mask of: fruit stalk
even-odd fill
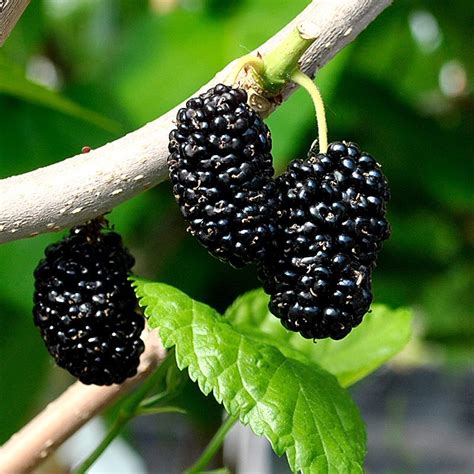
[[[324,103],[318,88],[308,76],[299,70],[298,70],[293,73],[292,78],[293,82],[304,88],[310,95],[313,101],[315,109],[318,130],[319,150],[320,153],[326,153],[328,145],[328,139],[327,124]]]

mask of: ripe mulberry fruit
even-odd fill
[[[276,180],[280,196],[278,232],[273,253],[259,266],[259,274],[266,291],[271,297],[269,307],[287,329],[300,332],[304,337],[316,339],[326,338],[341,339],[361,322],[372,301],[371,286],[371,274],[383,240],[389,238],[390,230],[385,217],[385,208],[389,195],[387,182],[377,163],[370,155],[361,152],[358,146],[349,142],[335,142],[329,145],[327,153],[318,153],[311,148],[307,160],[296,160],[290,163],[287,171]]]
[[[136,312],[137,302],[133,289],[127,279],[127,275],[134,263],[134,259],[123,246],[121,237],[116,232],[102,232],[102,222],[95,220],[84,225],[73,228],[68,236],[58,243],[50,245],[45,251],[45,258],[41,260],[35,271],[34,322],[39,328],[46,347],[58,365],[86,384],[106,385],[122,383],[125,379],[136,374],[140,356],[144,349],[144,344],[140,337],[144,324],[144,318]]]
[[[247,95],[245,91],[220,84],[197,97],[187,101],[186,107],[179,110],[176,120],[176,128],[170,134],[168,166],[174,195],[188,224],[188,230],[215,257],[236,267],[255,262],[263,258],[275,231],[276,196],[271,151],[271,136],[268,128],[255,112],[247,105]]]

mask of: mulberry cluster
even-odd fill
[[[333,142],[326,153],[316,153],[312,148],[306,160],[295,160],[289,166],[287,171],[276,180],[280,197],[278,229],[274,250],[260,265],[259,272],[265,291],[271,295],[270,309],[287,329],[300,332],[306,338],[326,338],[341,339],[360,323],[372,300],[371,287],[371,273],[383,240],[387,239],[390,233],[389,226],[385,218],[385,205],[389,197],[387,182],[374,158],[360,150],[354,143]]]
[[[270,309],[289,330],[300,332],[306,338],[342,338],[361,322],[371,303],[371,276],[381,244],[391,233],[385,217],[385,207],[389,197],[388,185],[377,162],[353,143],[333,142],[326,153],[318,153],[313,146],[306,160],[294,160],[282,176],[273,180],[270,131],[258,116],[247,104],[247,92],[221,84],[190,100],[177,114],[176,127],[170,134],[168,166],[175,197],[188,224],[188,230],[216,257],[238,268],[249,263],[258,263],[259,276],[270,299]]]
[[[101,222],[93,221],[85,225],[73,228],[68,236],[58,243],[49,246],[45,251],[45,257],[35,269],[34,322],[39,328],[46,347],[59,366],[67,370],[85,384],[107,385],[119,383],[136,374],[140,356],[145,347],[140,335],[144,327],[144,318],[136,312],[137,301],[127,276],[135,261],[123,246],[121,237],[116,232],[103,232]]]
[[[255,262],[263,258],[275,232],[276,201],[275,184],[272,178],[274,172],[271,153],[271,136],[267,127],[259,117],[247,104],[247,95],[245,91],[220,84],[201,95],[187,101],[186,106],[178,111],[175,128],[170,135],[168,166],[174,195],[188,224],[188,230],[215,257],[236,267]]]

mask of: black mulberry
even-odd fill
[[[186,107],[179,110],[176,120],[177,127],[170,134],[168,166],[174,195],[188,224],[188,229],[213,256],[236,267],[255,262],[263,258],[275,231],[274,223],[276,200],[271,151],[271,136],[268,128],[255,112],[247,105],[247,95],[245,91],[220,84],[197,97],[187,101]]]
[[[123,246],[121,237],[116,232],[103,232],[101,223],[97,220],[75,228],[59,243],[50,245],[45,251],[45,257],[35,269],[34,322],[39,328],[46,347],[59,366],[65,369],[85,384],[107,385],[119,383],[136,374],[144,344],[140,337],[144,324],[144,318],[136,312],[137,302],[133,289],[127,279],[127,275],[134,263],[134,259]]]
[[[383,240],[389,238],[390,230],[385,217],[385,207],[389,194],[387,182],[375,160],[352,143],[335,142],[329,145],[327,153],[317,153],[311,148],[307,160],[296,160],[290,163],[287,171],[276,179],[280,197],[278,229],[274,251],[260,266],[259,273],[265,289],[271,296],[269,307],[287,329],[300,332],[304,337],[316,339],[326,338],[341,339],[361,322],[372,301],[371,286],[371,274]]]

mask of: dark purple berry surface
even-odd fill
[[[135,260],[123,246],[121,237],[116,232],[104,232],[97,220],[85,225],[76,227],[61,242],[49,246],[45,251],[45,258],[41,260],[35,271],[34,322],[39,328],[46,347],[59,366],[65,369],[85,384],[107,385],[119,383],[136,374],[140,356],[144,349],[144,344],[140,337],[144,324],[144,318],[136,311],[137,301],[127,276]]]
[[[247,104],[247,95],[245,91],[220,84],[201,95],[187,101],[186,107],[179,110],[176,120],[176,128],[170,134],[168,166],[174,195],[188,224],[188,230],[212,255],[236,267],[255,262],[263,258],[274,233],[274,220],[276,213],[275,184],[272,178],[274,172],[271,153],[271,136],[267,127],[259,117]]]
[[[390,231],[385,215],[385,207],[389,197],[388,183],[374,158],[363,152],[354,143],[336,142],[329,145],[327,153],[318,153],[312,149],[307,160],[294,160],[288,167],[287,171],[276,179],[279,195],[278,228],[274,249],[259,266],[259,274],[265,290],[271,297],[269,308],[287,329],[300,332],[304,337],[316,339],[326,338],[341,339],[361,322],[372,301],[371,276],[382,241],[388,238]]]

